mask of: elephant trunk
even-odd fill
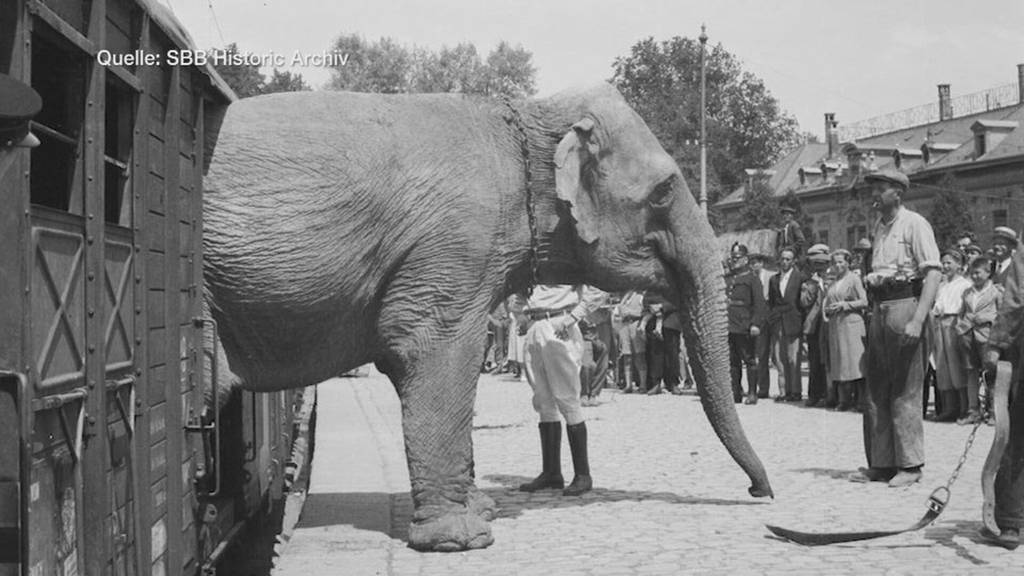
[[[774,496],[764,467],[745,435],[736,410],[731,385],[728,355],[727,304],[726,287],[713,233],[704,216],[691,203],[692,213],[674,218],[675,228],[666,240],[670,245],[662,249],[675,276],[675,283],[680,289],[680,309],[685,315],[683,326],[684,339],[704,411],[718,437],[734,459],[753,481],[748,493],[756,497]]]

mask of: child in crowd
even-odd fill
[[[980,379],[984,349],[988,342],[991,327],[996,318],[1001,291],[991,280],[991,260],[981,255],[970,262],[969,271],[972,286],[965,291],[963,297],[963,306],[955,329],[960,338],[964,361],[968,369],[967,388],[959,390],[961,403],[966,403],[968,407],[967,415],[956,421],[961,425],[974,425],[982,419],[982,408],[979,403]],[[994,381],[994,374],[985,373],[986,388],[990,391]]]

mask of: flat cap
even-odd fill
[[[815,255],[823,254],[827,256],[830,254],[830,249],[827,245],[822,243],[818,243],[808,248],[807,253],[808,257]]]
[[[1004,226],[999,226],[994,229],[993,234],[993,240],[1000,239],[1004,239],[1014,246],[1018,245],[1018,237],[1016,232],[1011,228]]]
[[[816,253],[807,255],[808,261],[812,262],[816,262],[827,263],[831,261],[831,255],[828,253]]]
[[[854,250],[858,250],[871,251],[873,248],[871,243],[867,238],[862,238],[855,244]]]
[[[789,213],[794,214],[796,213],[796,209],[792,206],[788,205],[781,205],[779,209],[781,213]]]
[[[42,100],[38,93],[29,86],[4,74],[0,74],[0,147],[19,146],[30,146],[38,143],[34,138],[28,139],[29,133],[29,122],[40,110],[42,106]]]
[[[879,181],[894,184],[906,191],[909,187],[909,180],[907,176],[901,172],[891,169],[883,169],[867,174],[864,178],[865,182]]]
[[[972,243],[963,249],[965,254],[973,254],[980,255],[984,252],[981,247],[976,244]]]

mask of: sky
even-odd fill
[[[377,0],[372,2],[345,0],[157,0],[170,7],[202,50],[236,42],[241,50],[261,54],[318,54],[329,49],[334,39],[342,33],[357,33],[370,40],[388,36],[400,43],[434,49],[471,41],[483,57],[502,39],[531,50],[537,71],[538,96],[610,79],[614,58],[628,55],[631,46],[641,39],[667,40],[674,36],[699,37],[702,23],[707,26],[708,46],[719,44],[742,61],[744,69],[760,77],[785,110],[799,121],[801,130],[823,136],[825,112],[834,112],[840,125],[937,101],[937,84],[950,84],[953,97],[1017,82],[1017,64],[1024,63],[1024,1],[1020,0],[884,0],[701,0],[520,0],[497,2],[478,0]],[[329,72],[315,67],[291,68],[317,89],[328,81]]]

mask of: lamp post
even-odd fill
[[[706,150],[706,84],[705,61],[705,47],[708,38],[705,31],[705,25],[702,23],[699,39],[701,47],[700,60],[700,72],[701,76],[700,95],[700,183],[699,205],[705,216],[707,216],[707,199]]]

